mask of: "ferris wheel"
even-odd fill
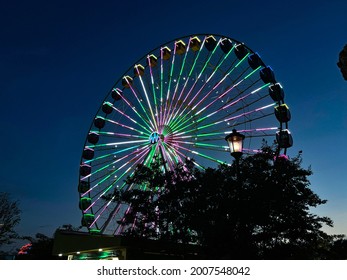
[[[117,191],[126,192],[129,187],[125,182],[128,177],[133,175],[138,164],[149,166],[155,159],[160,158],[163,165],[163,170],[173,170],[177,164],[184,162],[186,158],[190,158],[197,168],[213,167],[230,161],[229,149],[225,137],[235,130],[245,136],[242,153],[248,154],[257,153],[261,147],[263,139],[270,142],[277,141],[277,154],[286,154],[286,149],[292,146],[292,138],[288,126],[291,116],[288,106],[284,102],[284,92],[282,87],[276,80],[272,68],[264,63],[259,55],[241,42],[221,35],[199,34],[175,39],[158,47],[145,55],[129,68],[110,90],[98,110],[87,135],[81,159],[78,190],[80,197],[79,205],[82,212],[82,225],[87,227],[90,232],[117,235],[121,234],[124,229],[120,220],[131,207],[118,202],[114,196]]]

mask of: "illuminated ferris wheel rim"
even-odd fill
[[[235,129],[244,134],[250,145],[242,151],[247,153],[258,151],[260,147],[251,148],[251,138],[275,136],[278,146],[278,153],[282,148],[284,155],[293,142],[288,127],[288,122],[291,118],[289,108],[284,102],[284,93],[281,85],[276,82],[272,68],[264,64],[259,55],[241,42],[222,35],[199,34],[182,37],[163,44],[149,52],[132,65],[114,85],[106,96],[92,122],[84,147],[81,160],[79,188],[81,209],[83,214],[83,223],[91,230],[105,232],[108,225],[121,212],[127,211],[118,205],[112,211],[109,209],[112,201],[104,202],[103,197],[116,189],[126,189],[125,185],[120,182],[127,176],[131,176],[137,164],[149,165],[153,158],[159,156],[167,164],[166,168],[171,169],[179,162],[183,162],[185,157],[197,157],[205,161],[212,161],[219,164],[224,162],[218,158],[218,153],[225,152],[228,148],[223,138]],[[262,119],[267,121],[273,114],[280,125],[260,126]],[[113,234],[120,234],[119,226],[115,224]],[[261,104],[260,101],[271,98],[270,103]],[[195,163],[197,167],[204,168],[198,159]],[[273,113],[263,113],[270,108],[275,108]],[[265,89],[269,89],[267,94],[261,93]],[[236,91],[236,96],[229,96]],[[100,222],[106,211],[105,218]]]
[[[159,49],[162,50],[166,48],[170,44],[173,42],[178,42],[183,40],[189,38],[190,40],[200,36],[205,36],[205,38],[212,37],[218,37],[222,40],[227,40],[235,45],[242,46],[248,50],[250,54],[254,55],[254,63],[258,63],[270,72],[272,72],[271,67],[264,64],[259,55],[241,41],[235,39],[224,35],[213,33],[200,33],[188,35],[171,40],[153,49],[139,59],[128,68],[123,75],[111,88],[103,101],[103,105],[107,99],[114,91],[117,87],[116,86],[125,79],[129,78],[129,76],[125,75],[135,68],[142,65],[137,63],[138,62],[152,55]],[[280,117],[280,127],[275,127],[255,129],[258,131],[262,131],[267,129],[272,130],[280,130],[280,132],[284,132],[283,134],[276,137],[277,142],[281,141],[282,136],[287,143],[283,143],[282,148],[284,148],[284,155],[286,152],[286,148],[292,146],[293,142],[290,132],[288,129],[288,123],[291,119],[290,112],[288,106],[284,102],[284,93],[281,84],[273,81],[273,88],[271,96],[277,102],[282,101],[282,106],[274,113],[277,113],[276,117],[279,119]],[[162,136],[164,135],[159,132],[158,126],[157,129],[152,128],[151,134],[158,133]],[[225,132],[226,135],[231,133],[233,129],[229,129],[231,130]],[[238,130],[238,132],[249,132],[246,130]],[[97,119],[98,113],[97,113],[93,119]],[[93,122],[89,129],[91,131],[93,126]],[[151,136],[148,136],[150,143],[151,141]],[[88,141],[88,137],[85,142],[85,146]],[[272,73],[265,73],[270,75],[274,74]],[[132,79],[137,75],[135,73],[134,77],[130,78]],[[258,149],[253,151],[255,152],[260,150]],[[282,124],[285,126],[283,130]],[[273,77],[274,81],[276,79]],[[273,104],[268,105],[272,106]],[[227,46],[227,48],[231,46]]]

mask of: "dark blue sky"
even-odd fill
[[[22,221],[18,229],[22,235],[40,232],[52,234],[57,227],[63,224],[79,225],[81,214],[79,209],[77,188],[79,163],[86,135],[95,114],[109,90],[128,68],[149,51],[170,40],[194,33],[218,33],[245,42],[247,46],[260,53],[264,61],[274,69],[278,81],[283,85],[293,118],[289,125],[294,138],[294,146],[289,150],[289,155],[296,155],[299,150],[303,150],[304,166],[311,165],[314,173],[311,179],[313,190],[330,202],[314,212],[331,217],[335,222],[335,228],[329,232],[347,233],[347,179],[345,138],[347,134],[347,83],[342,77],[336,64],[340,50],[347,42],[347,4],[345,0],[317,1],[207,1],[192,1],[5,1],[0,2],[0,119],[1,125],[0,190],[8,192],[21,203]]]

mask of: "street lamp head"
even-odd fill
[[[237,132],[236,129],[233,129],[231,133],[225,137],[225,139],[228,143],[230,150],[231,155],[236,159],[238,159],[242,156],[243,142],[243,141],[245,137],[243,134]]]

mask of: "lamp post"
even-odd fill
[[[242,151],[243,147],[243,141],[245,137],[243,134],[237,132],[236,129],[233,129],[231,133],[225,137],[225,139],[228,143],[230,150],[230,154],[235,158],[237,171],[237,175],[239,178],[239,160],[241,157],[243,153]]]

